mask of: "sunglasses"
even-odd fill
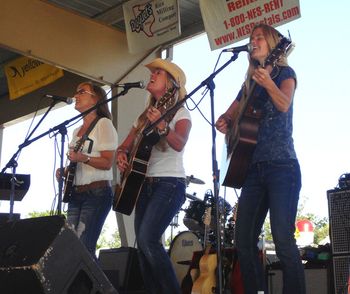
[[[89,94],[93,96],[95,96],[95,94],[87,90],[81,89],[77,91],[76,91],[75,95],[78,95]]]

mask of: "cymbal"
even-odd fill
[[[187,176],[186,179],[187,183],[200,184],[205,184],[205,182],[197,178],[195,178],[192,174],[191,176]]]

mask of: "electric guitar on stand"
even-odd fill
[[[208,207],[205,212],[204,220],[203,221],[205,225],[205,231],[204,238],[206,246],[205,251],[199,262],[200,275],[194,282],[192,289],[191,294],[208,294],[215,293],[216,281],[217,256],[215,253],[210,253],[211,245],[209,241],[209,229],[211,221],[211,207]]]

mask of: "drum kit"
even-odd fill
[[[188,207],[180,210],[185,212],[183,223],[188,229],[188,231],[183,231],[177,234],[170,244],[169,254],[178,280],[180,284],[187,273],[195,252],[202,251],[204,250],[205,246],[204,242],[205,226],[203,221],[206,210],[210,207],[211,215],[209,229],[206,233],[209,237],[209,241],[213,249],[217,244],[219,238],[223,248],[232,248],[234,243],[234,228],[235,222],[233,216],[229,217],[232,213],[233,209],[230,204],[221,197],[216,201],[211,190],[206,190],[203,201],[197,197],[195,192],[193,195],[186,193],[186,197],[189,201]],[[206,183],[192,175],[186,177],[188,187],[189,184],[198,184],[202,185]],[[217,235],[216,224],[216,203],[218,201],[219,209],[220,231]],[[178,226],[178,214],[170,225],[173,226]]]

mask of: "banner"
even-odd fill
[[[271,0],[273,1],[261,0],[200,0],[200,8],[205,28],[212,51],[213,50],[224,47],[249,37],[253,27],[259,23],[265,23],[271,26],[276,27],[301,17],[300,10],[299,0]]]
[[[15,99],[51,83],[63,76],[63,70],[50,65],[44,63],[40,61],[32,59],[28,57],[20,57],[15,60],[8,63],[4,66],[5,74],[6,74],[9,91],[9,96],[11,100]]]
[[[148,1],[132,0],[123,4],[123,9],[129,52],[134,54],[153,48],[176,38],[181,35],[179,8],[178,0],[154,0]]]

